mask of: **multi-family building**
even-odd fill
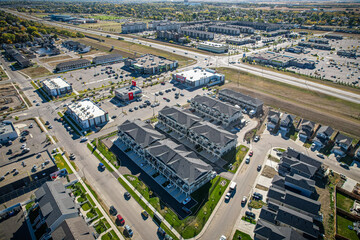
[[[79,42],[74,41],[70,40],[62,42],[62,45],[71,51],[75,51],[81,53],[85,53],[90,51],[91,50],[91,46],[86,46],[86,45]]]
[[[328,39],[320,38],[310,38],[309,41],[310,42],[321,44],[329,44],[329,40]]]
[[[227,44],[216,43],[212,42],[203,42],[198,44],[198,49],[204,50],[216,53],[223,53],[227,52],[229,47],[228,46]]]
[[[288,30],[276,30],[278,31],[273,31],[265,33],[264,35],[268,37],[274,37],[287,34],[291,32]]]
[[[213,40],[214,38],[214,33],[204,31],[196,30],[188,28],[182,28],[180,29],[180,33],[181,33],[192,38],[197,38],[201,40]]]
[[[293,191],[301,195],[308,197],[315,196],[316,194],[315,181],[311,179],[295,174],[293,175],[286,175],[285,177],[277,175],[275,175],[272,181],[272,186],[277,187],[281,189],[285,188]]]
[[[227,27],[239,29],[240,31],[240,33],[253,34],[254,32],[254,28],[241,26],[235,25],[227,25]]]
[[[343,39],[343,36],[339,34],[326,34],[325,33],[324,38],[331,39],[339,40]]]
[[[349,58],[356,58],[357,56],[357,51],[355,50],[339,50],[338,52],[337,50],[337,55]]]
[[[214,156],[219,158],[232,149],[236,147],[237,141],[237,136],[215,125],[208,122],[204,122],[201,118],[196,116],[187,110],[183,110],[179,108],[175,107],[169,107],[165,106],[159,113],[158,119],[159,121],[158,123],[167,128],[178,133],[182,137],[184,137],[192,143],[199,146],[204,150]]]
[[[347,136],[340,133],[339,132],[335,138],[335,145],[332,149],[331,152],[336,156],[344,157],[352,145],[352,143],[353,139]]]
[[[172,31],[157,31],[157,38],[160,39],[168,41],[171,40],[176,42],[180,42],[181,43],[186,41],[186,37],[185,39],[184,34],[178,32]]]
[[[67,82],[63,79],[59,77],[56,78],[48,79],[43,80],[42,82],[43,88],[48,94],[49,95],[53,97],[61,96],[72,93],[72,86]]]
[[[323,50],[329,50],[330,52],[331,48],[332,50],[331,45],[327,44],[321,44],[309,42],[299,42],[298,45],[304,47],[313,48]]]
[[[165,23],[169,23],[169,21],[167,20],[153,20],[155,21],[150,21],[148,24],[148,29],[151,30],[156,30],[156,27],[160,25],[161,24]]]
[[[114,53],[114,54],[103,55],[101,56],[97,56],[93,58],[93,64],[97,64],[95,65],[101,64],[114,63],[121,62],[123,59],[122,55]]]
[[[256,43],[256,40],[249,38],[242,38],[244,39],[237,38],[239,39],[233,38],[229,38],[231,39],[226,39],[226,43],[236,45],[254,44]]]
[[[161,23],[157,25],[155,30],[160,31],[178,31],[182,25],[182,24],[175,22],[168,22],[166,23]]]
[[[227,103],[222,102],[216,99],[206,96],[197,95],[191,99],[190,105],[193,110],[200,113],[202,115],[220,123],[227,127],[230,123],[239,122],[242,118],[241,109],[233,106]]]
[[[313,138],[313,143],[320,149],[327,145],[331,137],[334,132],[334,131],[330,126],[326,126],[324,125],[319,128],[314,139]]]
[[[151,125],[138,120],[131,121],[127,120],[122,125],[118,126],[118,139],[148,163],[151,167],[159,172],[161,176],[167,179],[170,183],[175,185],[181,192],[187,195],[190,194],[205,184],[215,176],[211,166],[199,159],[199,157],[193,152],[188,151],[183,145],[178,144],[171,140],[165,138],[165,136],[156,130]]]
[[[178,62],[176,61],[170,60],[163,57],[151,55],[152,54],[145,54],[147,55],[143,55],[140,57],[135,59],[129,58],[125,60],[125,66],[129,67],[129,69],[142,74],[155,74],[168,71],[168,70],[172,70],[178,67]]]
[[[91,62],[89,60],[85,59],[78,59],[78,60],[63,62],[56,65],[55,71],[59,73],[59,72],[63,72],[72,70],[79,69],[91,66]]]
[[[236,35],[236,36],[240,35],[240,29],[224,26],[214,25],[210,25],[212,26],[208,26],[208,31],[211,32],[219,33],[223,34],[232,35]]]
[[[222,74],[218,73],[214,70],[210,69],[204,69],[200,67],[194,67],[196,68],[186,71],[185,71],[171,75],[173,76],[173,80],[180,82],[190,87],[209,86],[211,86],[224,83],[226,77]]]
[[[239,106],[245,110],[249,112],[249,114],[253,115],[257,115],[262,113],[263,111],[263,102],[260,100],[238,92],[228,89],[224,89],[220,90],[218,95],[219,99]]]
[[[126,34],[129,33],[133,33],[142,32],[147,30],[147,24],[143,22],[135,22],[131,23],[125,23],[121,25],[121,27],[122,33]]]
[[[98,106],[88,99],[83,99],[83,100],[76,102],[73,103],[68,105],[66,112],[82,129],[88,129],[92,127],[101,126],[105,124],[109,121],[109,117],[107,112],[106,112]]]

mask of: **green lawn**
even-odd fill
[[[84,210],[85,211],[86,211],[90,209],[91,207],[89,203],[88,202],[84,204],[80,207]]]
[[[62,169],[66,168],[66,169],[68,172],[68,174],[72,174],[73,172],[70,168],[68,164],[66,162],[61,154],[57,154],[53,156],[55,160],[55,162],[58,168]]]
[[[34,202],[28,202],[30,203],[26,204],[25,209],[26,207],[26,211],[30,211],[29,210],[34,204]]]
[[[238,230],[237,229],[233,237],[233,240],[240,240],[238,239],[245,240],[252,240],[252,237],[251,239],[250,235],[247,234]]]
[[[94,149],[88,142],[87,145],[88,148],[92,153],[93,154],[97,157],[100,162],[103,163],[106,168],[109,172],[113,172],[114,171],[106,161],[95,151],[94,150]]]
[[[116,167],[118,167],[117,160],[117,159],[116,155],[109,150],[99,139],[94,139],[92,142],[93,145],[97,147],[97,148],[103,155],[106,158]]]
[[[111,230],[111,231],[103,235],[101,239],[104,240],[119,240],[119,238],[116,234],[114,230]]]
[[[128,180],[159,213],[181,234],[183,238],[190,238],[196,236],[201,230],[207,221],[213,210],[226,189],[230,181],[226,179],[222,178],[218,176],[192,194],[192,198],[196,200],[199,204],[192,209],[193,215],[190,216],[183,220],[180,220],[176,214],[172,210],[168,208],[161,202],[159,198],[154,195],[153,194],[144,183],[138,180],[137,177],[129,175],[124,175]]]
[[[100,219],[98,223],[96,223],[95,227],[95,231],[99,234],[100,234],[105,231],[107,230],[105,223],[107,223],[107,221],[103,219],[101,221]]]
[[[241,145],[236,148],[236,156],[235,161],[231,170],[228,171],[234,173],[235,173],[249,150],[248,147],[244,146],[245,145]]]
[[[348,227],[349,225],[353,226],[353,222],[341,216],[337,215],[337,232],[338,234],[351,240],[358,240],[359,238],[354,230],[350,230]]]
[[[248,218],[244,216],[241,218],[241,219],[245,221],[255,225],[256,223],[257,222],[253,219]]]
[[[338,207],[348,212],[350,212],[350,208],[353,206],[354,202],[355,201],[351,198],[339,192],[337,192],[336,195],[336,201],[337,207]]]
[[[287,149],[280,148],[276,148],[277,151],[281,152],[285,152],[286,150]]]
[[[252,201],[248,204],[248,208],[249,207],[256,209],[262,208],[262,206],[266,205],[266,203],[260,200],[250,200]]]

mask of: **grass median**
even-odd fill
[[[88,148],[94,156],[96,156],[101,163],[103,163],[106,168],[109,172],[114,172],[114,171],[108,163],[99,155],[94,147],[91,147],[93,146],[89,143],[87,143],[87,146]]]
[[[68,173],[68,174],[72,174],[73,172],[70,168],[69,166],[63,157],[59,152],[58,154],[57,154],[53,156],[55,160],[55,162],[58,168],[62,169],[66,168],[66,169]]]

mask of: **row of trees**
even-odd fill
[[[3,11],[0,11],[0,44],[5,43],[9,44],[16,43],[21,43],[34,40],[34,38],[40,38],[44,35],[52,33],[54,38],[56,39],[58,38],[58,34],[69,37],[85,37],[82,33],[77,32],[77,33],[64,30],[60,30],[53,27],[49,27],[45,25],[32,21],[24,20]]]
[[[313,6],[302,5],[301,8],[308,8],[307,12],[294,7],[286,11],[272,8],[265,9],[258,9],[262,6],[271,6],[264,4],[252,4],[204,3],[197,5],[185,5],[182,3],[174,3],[170,2],[166,3],[131,3],[121,4],[113,3],[91,2],[76,3],[70,2],[54,2],[50,1],[42,2],[31,2],[30,5],[28,1],[20,2],[13,2],[9,1],[0,3],[0,5],[6,5],[13,4],[18,10],[23,12],[58,13],[93,14],[101,14],[128,17],[133,17],[157,20],[166,19],[181,21],[185,21],[200,20],[204,19],[209,20],[243,20],[263,22],[278,23],[309,24],[347,26],[347,25],[356,26],[360,26],[360,16],[359,11],[344,8],[344,10],[332,11],[325,11],[320,8],[316,11],[312,10]],[[30,6],[32,7],[26,8],[22,6]]]

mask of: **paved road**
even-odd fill
[[[281,82],[289,84],[311,90],[316,91],[340,98],[348,101],[360,104],[360,95],[321,84],[303,80],[283,74],[274,72],[267,70],[260,70],[254,67],[232,66],[228,64],[229,58],[228,56],[215,56],[210,53],[208,54],[204,54],[178,48],[175,46],[165,46],[160,43],[151,43],[141,40],[122,36],[125,41],[139,43],[169,52],[174,52],[177,54],[183,54],[188,57],[195,59],[202,59],[214,60],[215,66],[221,66],[234,68],[257,75]],[[85,33],[89,33],[100,36],[110,35],[113,38],[117,39],[120,36],[113,34],[96,31],[62,23],[48,21],[7,9],[3,9],[6,11],[25,18],[41,22],[52,26],[63,27],[68,29]],[[242,57],[242,53],[238,55],[231,56],[232,59],[237,59]],[[200,61],[199,65],[204,66],[205,61]],[[254,52],[265,51],[266,49],[252,51]]]

